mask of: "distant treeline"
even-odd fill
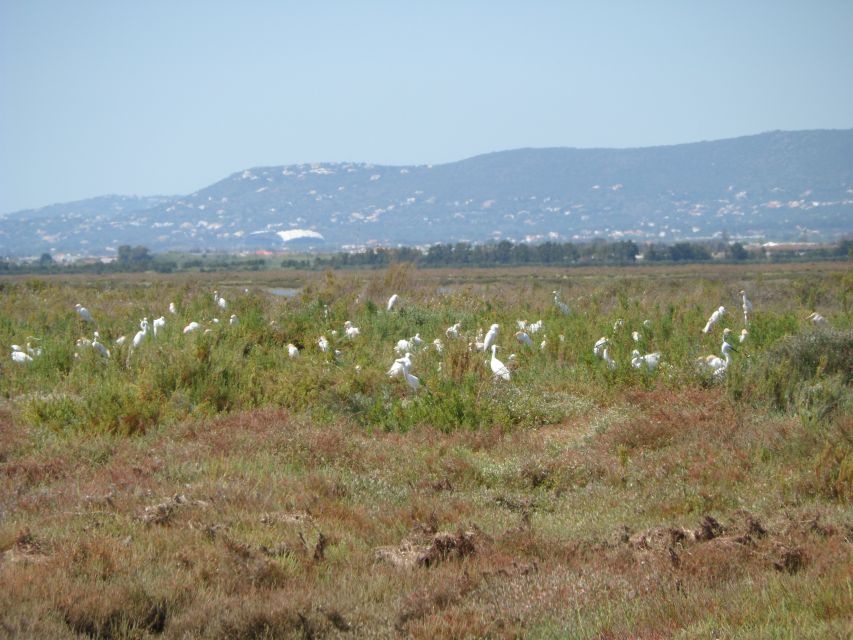
[[[640,260],[653,263],[670,262],[700,262],[714,260],[735,261],[758,260],[776,260],[837,259],[853,255],[853,240],[842,240],[838,244],[820,248],[785,251],[778,250],[768,253],[764,248],[748,250],[739,242],[682,242],[671,245],[647,243],[640,245],[632,241],[607,242],[599,241],[584,244],[547,242],[535,245],[503,241],[493,244],[475,245],[464,243],[434,245],[424,252],[413,248],[379,248],[357,253],[340,253],[315,257],[312,264],[316,267],[331,268],[366,267],[382,267],[395,262],[408,262],[425,267],[478,267],[535,265],[552,266],[618,265],[630,265]],[[281,266],[291,266],[286,259]]]
[[[277,264],[273,258],[236,256],[218,253],[186,256],[153,255],[146,247],[124,245],[119,248],[116,260],[109,262],[80,262],[65,264],[56,262],[48,252],[37,261],[23,262],[0,260],[0,273],[96,273],[217,271],[263,270],[273,268],[295,269],[360,268],[381,268],[397,262],[409,262],[422,267],[563,266],[615,266],[642,263],[675,263],[715,261],[797,261],[853,258],[853,239],[844,239],[835,244],[810,247],[745,248],[740,242],[681,242],[670,245],[653,243],[638,244],[632,241],[576,243],[547,242],[539,244],[513,243],[508,241],[486,244],[455,243],[434,245],[424,251],[410,247],[369,249],[361,252],[308,255],[286,259]]]

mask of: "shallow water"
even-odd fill
[[[301,288],[268,288],[267,290],[272,294],[278,296],[289,298],[294,298],[301,292]]]

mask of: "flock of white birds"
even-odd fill
[[[400,378],[416,393],[420,387],[420,380],[412,372],[413,363],[412,356],[424,347],[426,341],[417,333],[411,337],[398,340],[393,349],[399,357],[395,359],[386,373],[389,378]],[[495,380],[511,381],[512,370],[497,357],[499,324],[491,325],[484,335],[481,329],[467,346],[471,352],[491,353],[491,358],[485,361],[490,368]],[[732,352],[738,352],[731,340],[732,329],[723,328],[720,355],[712,354],[696,359],[697,366],[717,378],[722,378],[732,361]],[[150,335],[155,338],[166,327],[166,316],[160,316],[149,323],[147,316],[140,321],[139,329],[131,339],[131,352],[139,348]],[[524,347],[535,350],[536,344],[532,336],[539,334],[544,328],[542,320],[530,323],[519,319],[514,337]],[[42,348],[32,346],[30,337],[24,347],[13,343],[11,356],[14,363],[27,364],[42,354]],[[642,354],[634,348],[630,362],[632,367],[649,371],[657,369],[661,362],[661,352]],[[603,336],[593,344],[593,354],[604,362],[613,371],[618,365],[610,353],[611,338]],[[104,358],[111,358],[110,350],[101,340],[100,334],[95,329],[92,339],[80,338],[76,343],[78,350],[89,348],[96,350]],[[741,291],[744,325],[739,337],[739,344],[746,341],[753,306],[745,291]],[[711,314],[702,330],[703,334],[710,334],[727,313],[723,305]],[[466,339],[460,322],[446,328],[445,338],[449,340]],[[570,307],[561,298],[560,291],[553,291],[555,309],[566,316],[571,313]],[[357,340],[361,330],[348,320],[344,324],[343,335],[350,340]],[[74,308],[83,323],[95,324],[93,316],[87,308],[78,303]],[[317,348],[324,353],[329,353],[333,346],[325,335],[320,335],[316,342]],[[402,303],[399,295],[395,294],[388,299],[386,312],[391,313],[400,308]],[[212,297],[217,308],[226,312],[229,303],[215,290]],[[445,349],[442,339],[437,338],[425,346],[440,353]],[[184,335],[202,329],[200,322],[192,321],[183,328]],[[807,318],[815,324],[827,324],[826,318],[814,311]],[[290,342],[287,346],[289,358],[297,358],[301,350]],[[613,334],[623,330],[624,321],[620,319],[613,324]],[[641,333],[635,330],[631,333],[634,343],[641,342]],[[239,324],[239,318],[231,313],[228,323],[232,326]],[[169,313],[174,316],[179,313],[173,301],[169,306]],[[123,345],[128,337],[124,335],[114,340],[117,346]],[[544,338],[539,344],[540,351],[544,351],[548,342]],[[651,329],[652,323],[645,319],[643,329]],[[210,324],[220,324],[220,320],[214,317]],[[516,355],[511,353],[509,360],[514,362]],[[332,336],[337,338],[337,331],[332,331]],[[334,350],[336,357],[341,351]],[[209,326],[204,332],[213,330]]]

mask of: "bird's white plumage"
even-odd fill
[[[484,352],[490,349],[494,344],[496,340],[499,329],[499,324],[492,324],[483,341],[483,347],[482,349]]]
[[[496,379],[500,378],[509,382],[511,375],[509,370],[504,363],[497,359],[496,355],[497,345],[492,345],[491,347],[492,355],[490,361],[490,367]]]
[[[703,333],[708,334],[716,323],[725,315],[726,311],[724,306],[720,306],[717,310],[715,310],[709,318],[705,326],[702,331]]]

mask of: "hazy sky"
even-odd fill
[[[0,0],[0,213],[110,193],[150,195],[188,193],[247,167],[310,161],[365,161],[380,164],[442,163],[496,150],[529,146],[634,147],[724,138],[778,129],[853,128],[853,3],[846,0],[586,1],[313,2],[146,0]]]

